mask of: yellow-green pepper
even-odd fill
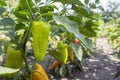
[[[52,56],[61,63],[63,63],[63,64],[67,62],[68,58],[68,45],[62,42],[59,42],[57,46],[57,50],[51,50],[50,49],[49,54]]]
[[[48,45],[48,41],[50,29],[50,27],[49,23],[40,21],[34,21],[32,24],[32,28],[33,42],[33,47],[34,55],[37,61],[41,61],[39,62],[43,61],[46,54],[47,49]]]
[[[7,49],[6,61],[6,65],[4,66],[11,68],[18,69],[16,68],[21,68],[23,63],[23,58],[21,50],[16,44],[10,44]]]

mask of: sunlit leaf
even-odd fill
[[[74,36],[80,40],[81,40],[82,44],[83,43],[88,49],[89,47],[84,37],[80,32],[79,34],[79,29],[77,23],[71,20],[70,20],[66,17],[62,16],[58,16],[54,15],[53,18],[56,22],[57,24],[62,25],[66,28],[67,31],[74,34]]]
[[[83,51],[81,45],[77,44],[77,45],[73,43],[70,44],[75,54],[79,61],[80,60],[81,62],[83,55]]]
[[[0,8],[2,6],[6,6],[5,0],[0,0]]]
[[[0,66],[0,76],[4,76],[9,75],[15,73],[19,71],[19,69],[15,69],[4,67]]]

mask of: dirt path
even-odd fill
[[[116,73],[118,68],[120,68],[120,59],[117,58],[117,54],[113,52],[112,48],[110,46],[107,41],[108,41],[107,38],[101,37],[103,38],[99,38],[97,41],[97,47],[94,52],[93,56],[83,59],[82,63],[84,70],[83,72],[79,71],[78,69],[74,69],[72,75],[69,77],[64,78],[56,77],[56,75],[54,79],[50,79],[52,80],[120,80],[120,77],[116,78],[114,78],[115,73]],[[48,59],[45,59],[45,63],[44,61],[43,66],[47,64],[45,64],[47,60]],[[32,62],[34,61],[34,57],[33,59],[31,58],[29,59],[33,60]],[[53,77],[52,75],[48,75],[52,78]],[[31,57],[33,57],[32,55]]]
[[[63,80],[120,80],[120,77],[116,78],[114,78],[115,73],[117,72],[117,68],[120,68],[120,59],[117,59],[117,54],[115,53],[113,53],[113,51],[109,44],[108,45],[107,38],[101,38],[97,40],[97,48],[94,53],[94,55],[90,57],[83,60],[84,72],[81,72],[77,70],[76,69],[73,73],[75,77],[73,79],[72,77],[68,79],[64,78],[60,79]]]

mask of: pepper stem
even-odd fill
[[[25,63],[26,71],[30,74],[31,73],[28,61],[27,60],[26,53],[27,55],[26,47],[26,43],[29,36],[31,30],[32,20],[32,11],[28,2],[28,0],[25,0],[28,10],[30,14],[30,25],[25,33],[25,34],[21,42],[22,52],[23,58]]]

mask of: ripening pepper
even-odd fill
[[[76,44],[80,44],[80,42],[76,37],[74,40],[73,38],[73,43]]]
[[[44,70],[44,69],[40,64],[36,63],[35,65],[35,69],[32,74],[32,80],[49,80],[48,76]]]
[[[50,70],[54,70],[60,63],[59,61],[55,60],[50,67]]]
[[[74,53],[72,48],[71,47],[70,45],[68,48],[68,56],[71,62],[72,61],[74,60]]]
[[[40,21],[34,21],[32,24],[32,28],[33,42],[33,47],[34,55],[37,61],[43,62],[41,61],[43,61],[46,54],[46,52],[48,45],[48,41],[50,29],[50,27],[49,23]]]
[[[6,62],[5,66],[11,68],[17,69],[22,67],[23,63],[23,58],[21,50],[16,44],[10,44],[7,49]]]
[[[63,64],[67,62],[68,58],[68,45],[62,42],[59,42],[57,46],[57,50],[51,50],[50,49],[49,54],[52,56],[61,63]]]
[[[118,38],[117,40],[116,38],[116,43],[119,44],[120,44],[120,38]]]

